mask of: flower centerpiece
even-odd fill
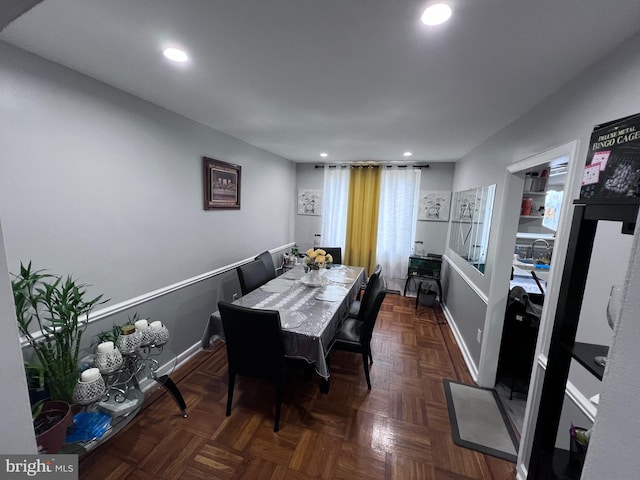
[[[310,270],[318,270],[322,268],[328,267],[332,264],[333,260],[332,256],[321,249],[315,249],[311,248],[305,252],[304,263],[306,268]]]
[[[305,270],[310,272],[310,282],[313,284],[322,284],[322,280],[320,278],[320,274],[319,270],[322,268],[330,268],[333,261],[333,258],[322,249],[315,249],[311,248],[305,252],[304,262]]]

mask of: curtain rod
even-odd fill
[[[429,164],[357,164],[345,164],[335,165],[325,164],[315,165],[315,169],[322,168],[345,168],[349,167],[354,168],[372,168],[385,167],[390,168],[396,166],[399,168],[406,168],[408,167],[421,169],[424,168],[429,168]]]

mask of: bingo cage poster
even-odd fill
[[[598,199],[640,196],[640,113],[593,128],[580,194],[580,199]]]

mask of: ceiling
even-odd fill
[[[419,21],[424,8],[433,2],[406,0],[169,0],[44,0],[0,31],[1,39],[295,162],[403,161],[403,151],[413,151],[412,161],[456,161],[524,113],[640,29],[640,0],[609,0],[449,0],[454,12],[449,23],[428,28]],[[192,59],[186,64],[171,64],[160,54],[167,45],[183,47]],[[322,151],[330,155],[321,160]]]

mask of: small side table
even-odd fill
[[[421,280],[437,280],[438,290],[439,295],[441,295],[440,275],[442,260],[442,255],[429,254],[426,256],[410,256],[407,277],[404,288],[403,295],[405,297],[410,280],[414,282]]]

